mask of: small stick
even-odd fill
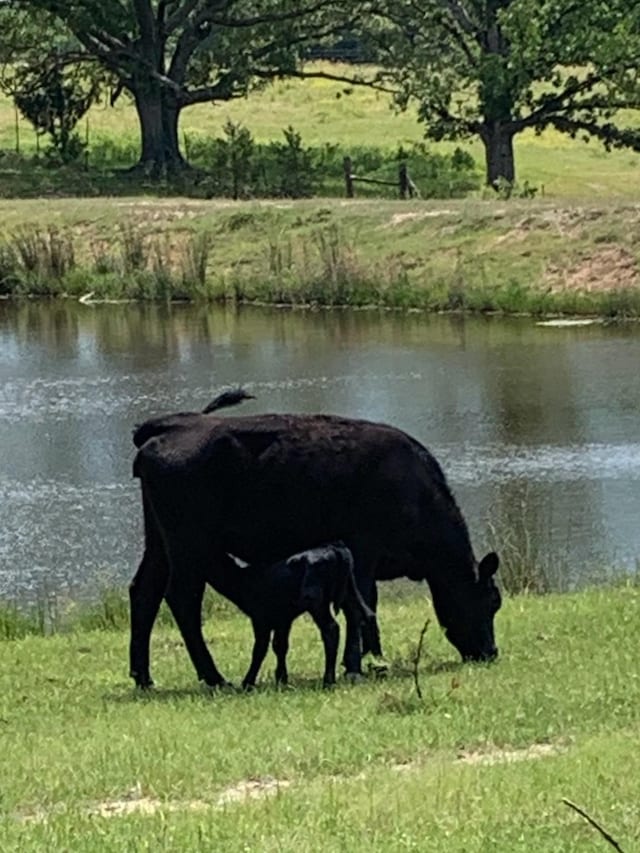
[[[588,814],[580,807],[565,797],[561,800],[568,806],[574,810],[590,823],[594,828],[598,830],[603,837],[620,853],[624,853],[618,842],[600,825]]]
[[[424,639],[430,622],[430,618],[427,618],[421,631],[413,663],[413,674],[416,692],[420,701],[422,701],[423,697],[419,682],[419,674],[418,670],[421,657]]]

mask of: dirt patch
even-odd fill
[[[245,780],[237,784],[224,789],[219,795],[216,801],[216,806],[224,806],[233,803],[243,802],[250,799],[260,799],[276,795],[282,790],[288,788],[291,783],[286,780],[278,780],[271,777],[253,780]]]
[[[289,787],[291,783],[286,780],[279,780],[272,777],[243,780],[222,790],[209,801],[201,799],[187,800],[163,800],[144,795],[140,784],[136,785],[120,798],[98,802],[87,806],[85,813],[89,815],[107,818],[116,817],[124,817],[132,814],[153,815],[157,813],[206,811],[244,803],[250,800],[258,800],[277,795],[280,791]],[[54,809],[49,812],[42,810],[18,816],[19,821],[28,822],[44,823],[54,814],[59,813],[60,809]]]
[[[144,796],[139,788],[133,789],[122,799],[104,801],[93,806],[87,810],[89,814],[105,817],[118,817],[136,813],[150,815],[160,812],[201,811],[225,807],[234,804],[241,804],[249,800],[263,799],[277,794],[291,785],[288,781],[265,777],[266,778],[244,780],[224,789],[210,801],[203,800],[167,801]]]
[[[472,765],[483,765],[488,766],[534,760],[556,756],[566,752],[566,748],[557,744],[537,743],[524,748],[511,750],[507,749],[498,749],[461,751],[455,762]]]
[[[454,760],[454,764],[463,764],[488,766],[541,759],[561,755],[567,751],[566,747],[560,744],[536,743],[526,747],[517,749],[497,748],[496,747],[476,750],[461,750]],[[424,761],[406,761],[406,762],[391,764],[391,770],[400,774],[414,772],[424,767]]]
[[[394,227],[409,221],[416,221],[431,218],[435,218],[452,215],[456,212],[449,209],[442,209],[440,210],[417,211],[401,213],[397,213],[393,215],[388,223],[389,226]]]
[[[609,245],[585,254],[578,262],[567,268],[550,265],[547,269],[546,277],[555,292],[570,290],[585,292],[603,292],[637,288],[640,284],[640,275],[635,257],[621,246]]]

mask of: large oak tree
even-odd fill
[[[529,128],[540,131],[549,126],[566,133],[597,137],[608,146],[627,145],[640,148],[640,135],[615,123],[618,109],[638,106],[637,71],[640,56],[639,3],[610,0],[409,0],[402,2],[372,2],[368,29],[385,69],[384,76],[395,88],[399,105],[417,102],[420,120],[424,122],[427,136],[435,140],[480,137],[486,153],[486,183],[495,186],[504,180],[512,185],[516,177],[513,137]]]
[[[336,32],[358,12],[359,3],[338,3],[334,0],[11,0],[10,6],[31,16],[35,24],[38,14],[50,15],[75,37],[75,47],[57,55],[57,61],[97,63],[113,75],[117,94],[122,88],[130,93],[138,113],[141,135],[140,167],[151,175],[180,170],[186,166],[179,145],[178,125],[181,111],[186,107],[203,102],[224,101],[244,95],[253,87],[276,77],[300,72],[300,58],[306,44],[318,42]]]

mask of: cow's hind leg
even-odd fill
[[[129,588],[130,608],[130,646],[129,650],[130,674],[139,688],[147,688],[153,685],[150,673],[150,636],[157,613],[168,583],[169,571],[167,560],[160,534],[154,522],[148,503],[143,497],[143,504],[145,527],[145,548],[143,557],[135,576]]]
[[[382,657],[377,621],[374,626],[364,624],[359,610],[354,602],[345,602],[346,636],[343,663],[348,677],[361,673],[361,658],[363,653],[370,653]],[[354,562],[353,570],[355,582],[365,602],[374,612],[377,604],[377,590],[375,582],[375,571],[377,546],[364,537],[357,537],[347,543],[352,553]]]
[[[383,653],[381,647],[380,635],[376,616],[375,620],[363,620],[361,628],[362,632],[362,655],[372,654],[376,657],[383,658]],[[376,582],[374,578],[370,577],[364,581],[359,583],[359,588],[364,601],[373,613],[377,613],[378,594]]]
[[[343,664],[345,668],[345,673],[347,677],[354,678],[362,674],[361,665],[361,625],[360,614],[358,609],[354,602],[346,600],[343,607],[346,623],[346,629],[345,646],[343,658]]]
[[[268,650],[269,642],[271,631],[269,628],[253,622],[254,640],[251,663],[242,683],[242,687],[246,690],[253,688],[257,677]]]
[[[291,623],[285,627],[279,627],[274,632],[272,647],[277,659],[275,678],[277,684],[288,685],[288,674],[286,662],[289,646],[289,639]]]
[[[202,607],[206,573],[213,556],[198,548],[190,547],[172,540],[168,545],[171,567],[170,579],[165,597],[177,623],[186,647],[199,679],[212,687],[222,686],[228,684],[217,668],[204,640],[201,623]]]

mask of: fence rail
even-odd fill
[[[398,187],[399,197],[403,199],[410,198],[419,197],[419,193],[415,184],[411,179],[409,175],[406,163],[400,163],[398,169],[398,176],[396,180],[386,180],[361,176],[357,175],[353,173],[353,166],[351,157],[345,156],[343,162],[346,198],[355,198],[354,184],[357,182],[380,185],[393,186]]]

